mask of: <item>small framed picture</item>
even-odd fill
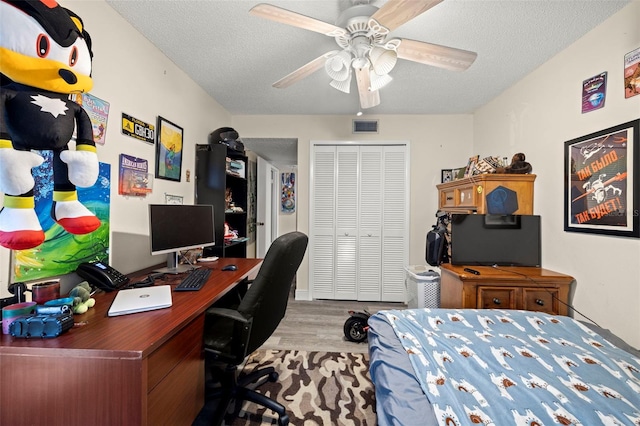
[[[475,166],[479,160],[479,155],[475,155],[475,156],[470,157],[464,174],[464,177],[469,177],[473,175],[473,173]]]
[[[453,180],[453,170],[451,169],[442,169],[441,172],[441,183],[444,183],[449,182]]]
[[[157,139],[156,148],[156,178],[170,180],[179,182],[181,179],[181,168],[183,148],[183,129],[179,126],[159,116],[157,122],[157,131],[156,135]]]
[[[183,203],[183,197],[178,195],[174,195],[168,194],[165,193],[165,200],[166,204],[178,205],[182,205]]]

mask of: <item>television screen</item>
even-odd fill
[[[541,267],[541,218],[537,215],[491,215],[469,214],[453,214],[451,221],[451,263],[457,265],[537,266]]]

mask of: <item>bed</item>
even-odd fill
[[[640,353],[608,331],[562,316],[554,316],[538,312],[470,309],[408,309],[381,311],[369,318],[370,374],[375,387],[378,426],[457,425],[477,424],[490,425],[540,425],[544,424],[609,425],[640,425]]]

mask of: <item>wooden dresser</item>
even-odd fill
[[[499,187],[515,192],[517,196],[518,209],[511,214],[528,215],[533,214],[534,185],[536,175],[532,174],[483,174],[437,185],[439,201],[438,210],[454,213],[473,213],[484,214],[488,213],[486,199],[487,194]]]
[[[477,275],[464,270],[465,266],[459,265],[441,264],[441,308],[512,309],[518,309],[543,312],[551,314],[569,315],[568,305],[571,300],[575,285],[575,279],[571,276],[537,267],[508,267],[468,266],[481,274]]]

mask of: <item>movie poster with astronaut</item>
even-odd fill
[[[638,237],[638,190],[634,173],[638,163],[638,121],[634,121],[569,141],[565,143],[565,180],[565,231],[601,233],[614,235]]]

